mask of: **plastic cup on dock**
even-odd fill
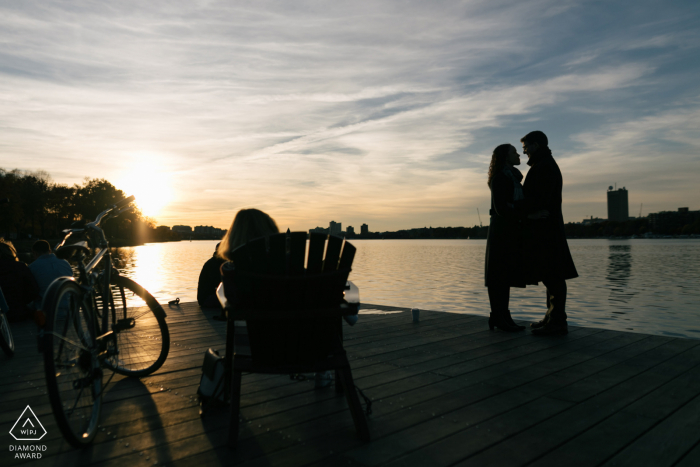
[[[413,308],[412,310],[411,308],[413,324],[414,323],[418,323],[419,321],[419,309],[417,308]]]

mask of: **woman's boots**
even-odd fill
[[[491,308],[491,312],[489,320],[489,329],[498,328],[507,332],[517,332],[525,329],[525,327],[516,325],[512,319],[508,307],[510,291],[510,287],[499,285],[497,286],[488,286],[488,290],[489,300]]]
[[[506,332],[516,332],[524,330],[526,326],[520,326],[514,323],[510,315],[510,311],[505,309],[505,313],[501,313],[495,314],[492,312],[489,318],[489,329],[493,331],[495,327]]]

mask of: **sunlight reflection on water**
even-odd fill
[[[700,280],[700,240],[642,240],[569,240],[570,246],[580,277],[568,282],[567,312],[570,324],[673,336],[700,337],[700,293],[697,286]],[[357,240],[352,242],[358,249],[350,278],[360,289],[362,302],[366,303],[488,315],[488,298],[483,282],[485,240]],[[121,270],[146,288],[163,304],[178,296],[183,302],[196,301],[197,280],[202,265],[212,254],[217,241],[197,241],[193,242],[161,243],[118,249],[124,263]],[[512,289],[510,309],[515,319],[539,320],[545,311],[545,288],[541,285],[524,289]]]

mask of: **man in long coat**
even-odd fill
[[[547,290],[547,313],[541,321],[531,324],[534,335],[563,335],[568,333],[565,308],[567,291],[566,280],[578,277],[570,252],[566,238],[561,207],[562,203],[562,177],[561,172],[549,149],[547,136],[542,131],[533,131],[521,139],[523,151],[528,157],[528,165],[531,167],[526,176],[523,188],[528,213],[544,210],[550,212],[547,218],[528,221],[524,244],[525,249],[524,256],[527,283],[532,285],[542,281]]]

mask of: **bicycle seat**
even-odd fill
[[[61,259],[69,260],[73,257],[79,252],[82,252],[87,255],[91,254],[86,241],[82,241],[74,244],[66,245],[59,248],[55,251],[56,256]]]

